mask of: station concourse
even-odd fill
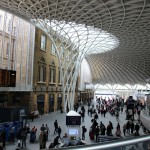
[[[27,145],[27,150],[34,150],[32,149],[38,150],[39,148],[39,140],[38,138],[40,133],[40,129],[42,125],[43,124],[47,124],[50,130],[49,137],[48,135],[48,140],[46,145],[48,149],[48,146],[55,140],[53,139],[57,136],[57,132],[55,135],[54,132],[54,121],[57,120],[59,127],[60,125],[62,130],[61,137],[64,136],[67,131],[66,124],[66,113],[62,113],[59,111],[48,114],[42,115],[41,114],[39,118],[34,119],[33,123],[30,118],[27,123],[29,123],[31,129],[34,125],[37,129],[36,139],[35,143],[30,143],[29,140],[29,134],[27,137],[27,141],[26,139]],[[110,120],[113,124],[113,131],[112,133],[114,137],[115,135],[117,124],[118,123],[119,123],[121,128],[121,134],[123,138],[126,138],[133,137],[132,135],[126,134],[126,136],[123,135],[123,125],[128,122],[127,121],[126,119],[125,106],[124,109],[123,113],[120,113],[119,118],[119,120],[117,121],[115,116],[111,116],[109,112],[107,112],[105,117],[100,115],[99,113],[99,117],[97,121],[100,125],[100,120],[106,127],[108,124]],[[87,114],[88,108],[88,106],[84,104],[86,112],[85,113],[85,118],[83,123],[81,120],[81,127],[84,126],[87,128],[87,132],[85,134],[85,141],[89,144],[91,144],[98,143],[94,141],[96,140],[90,140],[89,133],[90,128],[92,124],[91,121],[94,117],[89,117],[91,116]],[[14,144],[9,143],[6,145],[6,149],[9,150],[15,150],[17,147],[17,139]],[[139,130],[140,135],[144,135],[142,126],[141,128],[140,126],[140,132]],[[138,115],[135,115],[135,119],[134,123],[137,123]],[[95,105],[95,109],[96,107],[97,101],[96,103],[95,99],[93,103]],[[80,111],[81,107],[81,105],[78,110],[78,112]]]
[[[62,0],[1,0],[0,3],[0,133],[2,130],[3,139],[6,139],[4,130],[6,129],[8,135],[11,130],[12,124],[18,124],[14,121],[27,121],[32,126],[36,126],[38,130],[36,139],[38,139],[41,124],[47,124],[50,129],[49,139],[47,145],[54,140],[53,127],[53,122],[57,119],[63,131],[62,135],[65,134],[65,115],[69,110],[73,110],[75,104],[83,102],[86,109],[84,122],[82,122],[82,126],[87,126],[88,131],[91,124],[91,118],[87,114],[86,100],[90,99],[94,99],[95,106],[95,94],[110,96],[113,99],[120,99],[126,102],[130,96],[134,97],[135,102],[141,102],[138,108],[139,115],[143,125],[150,132],[150,121],[149,117],[150,113],[150,37],[150,4],[149,0]],[[134,112],[133,105],[127,109],[127,113],[121,113],[118,120],[107,112],[105,117],[99,117],[98,124],[101,120],[106,126],[110,120],[114,124],[113,135],[117,121],[120,121],[121,129],[127,118],[126,114],[131,117]],[[31,144],[27,138],[27,148],[34,149],[40,147],[38,142]],[[15,149],[17,143],[13,144],[7,143],[6,149]],[[89,138],[87,131],[85,140],[89,143],[94,143]],[[35,119],[31,118],[39,114],[40,117]],[[135,114],[135,122],[139,119]],[[140,127],[140,134],[143,135],[142,129]],[[5,140],[3,140],[3,145],[5,145]],[[29,118],[33,119],[33,123]]]

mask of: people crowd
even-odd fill
[[[141,127],[140,123],[133,120],[132,116],[128,116],[127,115],[127,120],[123,120],[125,122],[122,127],[120,124],[120,120],[119,118],[122,113],[126,113],[128,115],[127,112],[124,100],[120,99],[116,99],[106,101],[105,99],[99,98],[96,101],[96,106],[93,104],[92,100],[87,100],[87,103],[83,105],[83,104],[76,103],[74,106],[74,111],[78,112],[81,116],[81,136],[82,141],[87,139],[86,133],[88,133],[90,140],[94,140],[95,142],[99,142],[99,137],[103,136],[112,137],[122,138],[125,136],[138,136],[140,135],[139,131]],[[66,136],[62,136],[62,130],[63,130],[57,120],[54,120],[53,126],[54,130],[50,131],[49,125],[46,123],[41,125],[40,129],[37,129],[36,126],[30,127],[30,123],[27,123],[25,127],[22,127],[18,128],[16,133],[15,134],[15,129],[13,126],[10,131],[10,136],[11,142],[15,142],[16,139],[18,143],[18,148],[26,148],[27,146],[26,141],[28,136],[29,138],[30,143],[35,143],[35,141],[39,141],[39,147],[40,149],[44,149],[47,147],[52,148],[50,147],[55,147],[63,137],[67,137],[67,134],[64,135]],[[0,138],[2,145],[3,149],[6,145],[6,132],[4,127],[0,134]],[[108,119],[108,123],[107,124],[103,122],[103,118],[109,117],[108,113],[109,114],[115,119],[117,126],[114,125],[111,120]],[[134,109],[134,113],[138,115],[139,115],[141,110],[143,106],[141,104],[137,104]],[[90,128],[87,128],[85,123],[84,125],[85,117],[89,117],[91,121],[91,123]],[[52,141],[50,145],[47,145],[47,141],[50,140],[50,133],[54,133],[55,137],[53,143]],[[40,130],[40,133],[37,137],[37,130]],[[87,116],[86,115],[87,112]]]

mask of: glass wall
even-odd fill
[[[15,16],[4,11],[0,10],[0,68],[2,69],[11,70],[15,70],[16,72],[16,87],[12,88],[0,87],[1,92],[2,91],[29,91],[32,89],[33,63],[34,49],[34,45],[35,27],[28,22],[27,22],[22,19]]]

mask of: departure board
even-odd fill
[[[16,71],[10,70],[0,69],[0,87],[15,87],[16,85]]]
[[[66,116],[66,125],[81,125],[81,116]]]

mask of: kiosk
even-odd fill
[[[81,131],[80,127],[81,123],[81,115],[78,113],[72,110],[70,111],[66,114],[66,122],[68,137],[67,136],[68,140],[68,143],[72,145],[76,145],[80,139],[81,135]]]

